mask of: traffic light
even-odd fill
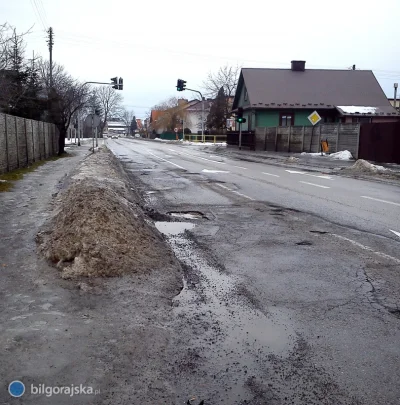
[[[112,84],[112,88],[117,89],[119,88],[118,83],[118,77],[115,77],[110,79],[112,83],[110,84]]]
[[[123,78],[119,78],[119,83],[118,88],[119,90],[123,90]]]
[[[177,82],[177,91],[184,91],[186,87],[186,81],[182,80],[183,79],[178,79]]]
[[[243,108],[241,107],[239,107],[236,114],[236,122],[241,123],[245,123],[246,121],[245,117],[244,119],[243,116]]]

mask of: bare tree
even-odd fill
[[[226,121],[231,115],[231,111],[233,102],[233,98],[235,95],[241,68],[239,65],[233,66],[226,65],[219,68],[218,73],[213,73],[209,72],[207,78],[203,83],[203,87],[207,96],[216,99],[221,88],[223,88],[226,99],[224,109],[224,117]]]
[[[120,116],[120,117],[124,123],[127,128],[127,133],[130,134],[131,134],[132,122],[135,118],[135,114],[133,110],[131,110],[123,109],[122,113]]]
[[[203,83],[203,87],[207,96],[215,99],[220,91],[221,87],[223,87],[226,97],[233,97],[235,94],[241,68],[240,66],[233,66],[225,65],[220,68],[217,73],[213,73],[209,72],[207,78]]]
[[[88,100],[91,91],[90,87],[82,84],[73,78],[67,73],[62,65],[53,64],[53,86],[50,88],[50,63],[47,61],[40,63],[40,72],[42,82],[47,94],[48,106],[48,119],[56,125],[59,131],[59,154],[64,153],[65,143],[65,138],[72,119],[75,115],[77,111],[85,106]]]
[[[100,107],[100,114],[102,121],[100,127],[101,135],[102,137],[105,126],[107,122],[110,118],[121,118],[123,111],[122,105],[123,99],[122,95],[110,86],[103,86],[96,88],[93,92],[95,99],[96,104]]]

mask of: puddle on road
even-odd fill
[[[155,222],[155,225],[158,230],[162,233],[168,236],[178,235],[182,233],[186,230],[188,230],[194,228],[195,224],[184,222],[170,222],[158,221],[160,222]]]

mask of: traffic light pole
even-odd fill
[[[239,123],[239,150],[241,150],[242,142],[242,123]]]
[[[201,92],[193,89],[185,88],[185,90],[189,90],[197,93],[201,96],[202,104],[202,140],[203,144],[205,142],[204,133],[204,102],[204,98]]]

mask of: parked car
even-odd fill
[[[111,136],[111,139],[118,139],[118,135],[115,135],[115,134]]]

